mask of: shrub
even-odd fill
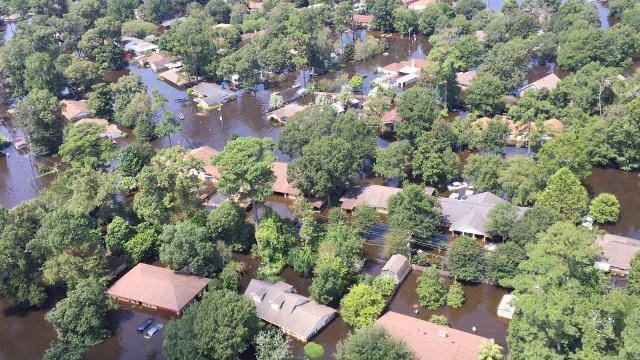
[[[482,247],[474,238],[466,236],[461,236],[453,242],[449,251],[448,258],[448,268],[452,276],[467,281],[478,281],[482,279],[484,275],[484,251]]]
[[[384,308],[385,302],[380,292],[370,285],[364,284],[358,284],[353,286],[347,295],[341,300],[340,313],[346,323],[356,328],[361,328],[373,324]]]
[[[304,346],[304,350],[305,356],[306,356],[311,359],[316,359],[321,357],[324,356],[325,352],[323,346],[314,342],[309,342]]]
[[[396,285],[395,281],[389,277],[384,277],[378,276],[373,279],[373,286],[381,295],[386,296],[390,296],[394,292]]]
[[[460,283],[454,280],[451,284],[448,289],[447,296],[447,305],[453,308],[461,308],[465,301],[465,295],[462,287]]]
[[[433,314],[429,319],[428,321],[438,325],[444,326],[448,326],[448,319],[446,316],[438,314]]]

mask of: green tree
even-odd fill
[[[606,193],[600,193],[592,200],[589,206],[589,214],[597,223],[614,223],[618,221],[620,216],[620,204],[617,198],[614,194]]]
[[[496,154],[501,153],[507,142],[511,133],[509,126],[506,122],[494,118],[488,121],[487,125],[480,130],[477,138],[474,144],[475,147],[485,152],[492,154]]]
[[[401,181],[406,177],[406,173],[409,169],[411,165],[411,155],[413,148],[407,139],[391,142],[387,148],[377,148],[375,157],[376,161],[373,167],[373,171],[378,175],[386,179],[391,179],[397,177]]]
[[[384,360],[413,360],[417,358],[404,341],[390,336],[382,326],[371,326],[356,331],[355,333],[351,334],[344,340],[339,342],[337,346],[336,360],[371,360],[375,359]]]
[[[438,200],[434,197],[427,195],[421,186],[407,183],[401,192],[397,193],[389,199],[388,206],[388,221],[392,229],[406,231],[410,232],[411,236],[415,236],[428,241],[434,240],[440,234],[440,223],[441,211]]]
[[[106,259],[103,254],[99,254],[86,257],[77,255],[67,252],[62,252],[46,260],[43,266],[42,271],[43,281],[50,285],[59,286],[63,286],[69,289],[73,289],[83,280],[89,278],[93,278],[103,283],[107,281],[109,277],[107,268],[108,266]]]
[[[201,301],[190,304],[180,318],[169,322],[166,328],[163,344],[163,351],[167,358],[173,360],[184,359],[205,360],[203,359],[226,360],[235,359],[247,350],[258,328],[258,320],[254,306],[248,298],[225,290],[213,290],[205,293]],[[200,329],[211,329],[205,332]]]
[[[628,288],[630,293],[636,295],[640,295],[640,252],[636,252],[632,258],[630,263],[628,283]]]
[[[428,90],[423,87],[415,86],[401,93],[398,100],[397,111],[398,115],[402,118],[402,122],[398,123],[395,129],[396,135],[402,139],[414,139],[420,136],[421,134],[430,130],[433,123],[438,116],[439,110],[439,100]]]
[[[114,116],[113,104],[114,100],[112,92],[108,84],[100,83],[92,86],[91,91],[87,95],[86,105],[92,110],[96,117],[105,119],[112,120]]]
[[[496,115],[502,113],[505,107],[505,105],[501,97],[504,92],[504,85],[498,77],[490,74],[482,74],[470,85],[466,92],[465,101],[466,105],[471,111],[475,111],[483,115],[490,116]]]
[[[482,342],[478,350],[478,360],[502,360],[505,358],[502,352],[503,349],[500,345],[496,344],[494,339],[489,339],[491,340],[486,340]]]
[[[391,229],[386,236],[382,254],[384,257],[389,258],[396,254],[400,254],[410,258],[411,254],[410,245],[409,247],[411,234],[409,230],[401,230]]]
[[[130,19],[134,18],[134,11],[140,4],[140,0],[107,0],[107,6],[106,11],[107,15],[116,19],[123,22]]]
[[[105,126],[92,123],[85,123],[72,126],[65,135],[63,144],[60,146],[59,151],[63,161],[75,167],[87,167],[93,169],[104,169],[108,167],[115,156],[115,144],[109,139],[101,135],[106,130]]]
[[[57,334],[59,340],[63,342],[88,346],[92,346],[106,339],[111,334],[106,325],[108,312],[111,308],[111,300],[107,293],[104,285],[94,279],[88,279],[79,283],[73,290],[69,291],[66,298],[57,303],[55,307],[45,315],[45,319],[51,323]]]
[[[287,257],[287,253],[289,249],[296,241],[295,235],[295,231],[293,223],[281,218],[274,212],[269,212],[261,219],[259,229],[256,231],[255,236],[257,244],[257,251],[263,262],[283,265]]]
[[[18,103],[14,119],[15,123],[20,127],[27,137],[31,151],[38,156],[48,156],[56,153],[62,141],[63,135],[63,121],[56,97],[46,90],[34,90]]]
[[[498,44],[491,49],[486,55],[480,70],[497,77],[503,85],[501,88],[504,91],[510,91],[518,87],[524,79],[529,65],[531,56],[526,41],[520,38],[516,38],[504,43]],[[476,79],[475,84],[480,79]]]
[[[54,94],[58,93],[61,86],[62,77],[58,70],[55,67],[52,57],[47,53],[37,53],[32,54],[26,58],[24,76],[25,86],[28,91],[39,90],[45,90]]]
[[[496,193],[500,192],[499,173],[503,170],[505,163],[501,156],[492,154],[484,155],[473,154],[468,158],[464,168],[463,175],[465,179],[469,179],[475,190],[479,192],[484,192],[486,191]]]
[[[420,305],[427,308],[427,309],[434,310],[446,304],[447,292],[444,286],[444,282],[438,273],[438,269],[434,266],[431,266],[418,277],[416,291]]]
[[[72,57],[72,61],[64,70],[63,74],[69,85],[73,89],[78,92],[83,93],[87,92],[95,85],[101,82],[102,78],[102,72],[99,65],[88,60],[78,57]]]
[[[105,242],[107,249],[113,253],[118,254],[122,254],[124,247],[125,243],[131,239],[135,233],[135,229],[131,226],[129,222],[119,216],[116,216],[107,227],[107,233],[105,237]]]
[[[352,287],[347,295],[341,300],[340,309],[340,313],[345,322],[357,329],[372,325],[385,307],[386,303],[379,291],[378,291],[371,286],[366,284],[357,284]]]
[[[396,31],[404,35],[410,35],[416,31],[418,23],[418,17],[415,11],[404,7],[396,7],[393,12],[394,19],[393,26]]]
[[[498,236],[503,239],[507,239],[511,230],[518,219],[518,211],[516,207],[509,203],[497,204],[493,209],[491,209],[487,217],[487,221],[486,228],[488,233],[492,236]]]
[[[372,28],[380,30],[386,32],[390,32],[394,30],[394,11],[398,4],[395,0],[373,0],[371,6],[370,11],[373,16]]]
[[[160,244],[159,253],[160,260],[174,270],[181,271],[186,271],[194,275],[205,277],[211,277],[221,270],[231,257],[230,251],[226,248],[222,242],[216,243],[209,238],[205,227],[197,225],[190,221],[185,221],[175,224],[165,225],[158,240]]]
[[[464,291],[460,283],[454,280],[449,287],[447,291],[446,302],[449,307],[456,308],[461,308],[464,303],[466,301]]]
[[[553,224],[561,220],[561,216],[555,211],[547,207],[541,205],[537,205],[532,208],[526,210],[522,217],[519,218],[513,226],[509,234],[509,238],[524,246],[525,244],[537,241],[537,235],[543,232]]]
[[[60,341],[53,341],[49,346],[44,353],[42,357],[43,360],[84,360],[86,356],[87,347],[83,345],[79,344],[71,343],[73,344],[67,344]]]
[[[255,242],[254,227],[246,220],[244,211],[234,202],[225,202],[210,213],[207,219],[207,228],[210,235],[213,239],[220,240],[229,246],[232,250],[243,251],[248,250]]]
[[[435,138],[429,133],[425,133],[416,140],[417,144],[412,162],[413,174],[420,177],[422,181],[433,186],[442,187],[450,181],[455,178],[458,173],[459,158],[457,154],[453,152],[448,144],[443,144]]]
[[[538,168],[541,176],[544,181],[549,181],[552,175],[562,168],[568,169],[577,177],[579,181],[584,181],[590,173],[591,166],[587,154],[587,148],[584,140],[573,133],[569,132],[561,135],[545,143],[538,153]]]
[[[218,189],[225,195],[232,196],[239,202],[250,200],[257,206],[262,205],[273,192],[272,187],[276,177],[270,167],[276,159],[272,152],[273,146],[272,139],[266,138],[244,137],[227,142],[223,151],[213,157],[210,161],[219,168],[221,176],[218,183]]]
[[[147,223],[143,223],[137,226],[136,234],[125,243],[123,249],[125,257],[130,264],[136,264],[144,260],[153,260],[157,257],[158,243],[157,238],[159,234],[158,230],[154,225]]]
[[[508,280],[513,278],[519,273],[518,266],[522,261],[526,259],[526,254],[523,246],[513,241],[509,241],[502,244],[497,244],[495,251],[487,252],[485,257],[486,269],[486,278],[496,282],[504,287]]]
[[[362,159],[355,155],[353,147],[345,140],[336,136],[327,136],[312,141],[302,148],[302,157],[293,161],[289,167],[289,177],[300,191],[307,195],[326,196],[330,201],[330,196],[335,193],[339,193],[347,189],[354,183],[363,163]]]
[[[256,360],[290,360],[294,359],[291,348],[291,340],[285,336],[280,331],[273,329],[266,330],[262,330],[255,335],[256,351]]]
[[[164,112],[158,123],[156,130],[156,135],[161,138],[168,137],[169,143],[172,147],[171,135],[177,132],[182,130],[182,126],[175,115],[171,112]]]
[[[538,169],[534,158],[523,156],[513,156],[508,159],[504,167],[499,170],[497,181],[501,190],[503,191],[505,198],[510,200],[515,206],[526,206],[534,203],[539,189],[538,178],[539,180]]]
[[[442,326],[449,326],[449,321],[447,317],[443,315],[438,314],[434,314],[429,317],[428,321],[435,324]]]
[[[336,303],[345,291],[348,285],[349,269],[347,265],[338,257],[334,246],[327,244],[323,244],[318,252],[318,259],[314,271],[314,275],[312,283],[309,289],[309,294],[313,299],[322,304],[329,304]]]
[[[459,0],[454,8],[456,13],[459,14],[464,15],[467,19],[471,19],[478,12],[485,9],[486,5],[484,1],[480,0]]]
[[[564,220],[571,221],[577,223],[581,218],[581,214],[587,207],[588,195],[586,190],[582,185],[576,175],[567,168],[561,168],[550,178],[547,186],[538,198],[537,204],[548,207],[553,210],[559,213]]]
[[[359,234],[363,234],[371,230],[371,229],[378,221],[377,212],[374,207],[366,206],[360,206],[353,211],[352,216],[352,226]]]
[[[453,277],[459,279],[467,281],[481,281],[484,277],[485,266],[484,261],[484,248],[477,242],[475,238],[467,236],[459,236],[450,246],[447,262],[447,268]]]
[[[118,156],[118,165],[117,170],[122,176],[129,177],[136,177],[146,165],[150,164],[151,160],[155,154],[154,148],[149,143],[134,143],[129,145],[128,145],[120,150]]]

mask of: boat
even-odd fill
[[[186,98],[179,98],[174,100],[175,103],[180,103],[188,101],[189,99],[185,97]]]
[[[183,113],[179,113],[178,116],[179,119],[182,120],[186,117],[185,116]]]

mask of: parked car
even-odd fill
[[[149,317],[137,327],[137,329],[138,333],[142,333],[150,326],[152,325],[155,320],[155,318],[153,317]]]
[[[155,333],[159,331],[163,328],[163,324],[159,323],[149,329],[146,333],[144,337],[147,338],[151,338]]]

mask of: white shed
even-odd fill
[[[388,261],[384,266],[381,271],[380,277],[388,277],[393,279],[396,284],[400,284],[406,277],[410,273],[411,269],[411,265],[408,259],[404,256],[399,254],[394,254]]]
[[[515,299],[515,295],[509,294],[503,296],[498,307],[497,312],[497,316],[512,319],[513,315],[515,311],[515,305],[513,304]]]

